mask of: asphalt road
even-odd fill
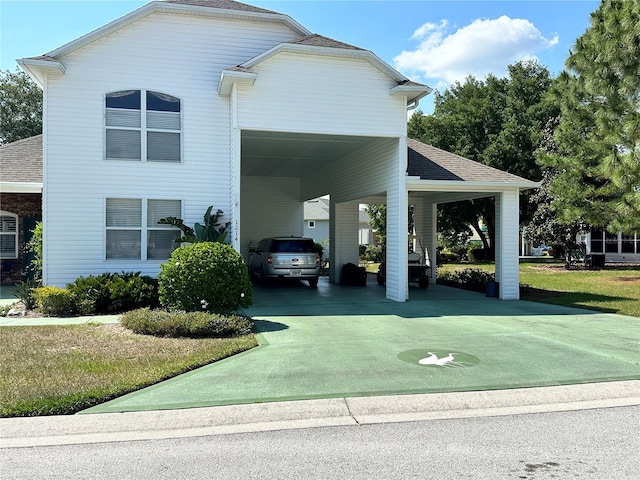
[[[640,406],[586,410],[490,417],[316,428],[184,438],[23,448],[7,448],[0,450],[0,479],[43,479],[56,478],[91,479],[353,479],[512,479],[640,479]]]

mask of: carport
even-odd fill
[[[239,249],[246,257],[250,246],[264,237],[282,235],[302,235],[304,201],[324,195],[330,195],[331,282],[339,283],[342,264],[358,262],[358,209],[360,203],[379,203],[388,205],[387,250],[389,270],[396,269],[393,276],[388,272],[386,298],[404,302],[409,296],[406,274],[407,249],[399,246],[408,245],[407,225],[408,205],[414,205],[416,235],[429,252],[435,252],[437,244],[437,204],[491,196],[496,197],[496,281],[500,283],[499,295],[500,299],[517,299],[519,295],[518,280],[519,208],[518,202],[520,189],[535,188],[538,184],[410,139],[375,137],[302,134],[250,130],[241,133],[241,220]],[[407,165],[405,175],[394,175],[394,164]],[[431,276],[434,283],[436,268],[431,268]],[[431,264],[435,267],[435,255],[431,254]]]
[[[406,138],[406,113],[432,90],[427,86],[410,81],[371,52],[317,35],[279,44],[241,64],[222,71],[217,93],[229,100],[229,162],[227,172],[221,164],[220,175],[229,175],[230,185],[232,245],[246,257],[250,246],[262,238],[277,235],[303,235],[303,202],[325,195],[330,195],[330,281],[338,282],[343,264],[358,262],[358,212],[360,203],[383,203],[387,205],[387,245],[386,298],[403,303],[408,297],[407,273],[408,247],[407,231],[409,196],[420,211],[418,234],[425,240],[430,251],[435,251],[437,204],[462,198],[496,195],[500,220],[498,278],[504,287],[499,294],[502,299],[518,297],[518,188],[530,188],[534,184],[518,177],[502,178],[497,170],[485,168],[467,160],[441,164],[419,145]],[[410,157],[418,172],[407,169]]]

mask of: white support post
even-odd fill
[[[432,283],[436,283],[437,264],[437,204],[425,202],[424,210],[423,231],[423,244],[427,251],[428,258],[431,268],[429,271],[430,280]]]
[[[231,130],[230,134],[231,146],[231,166],[230,164],[231,188],[230,196],[231,204],[231,246],[240,253],[241,249],[240,215],[241,208],[241,131],[238,127],[237,122],[237,84],[233,83],[230,99],[230,122]]]
[[[407,159],[407,147],[406,138],[399,138],[399,158],[397,175],[390,179],[390,184],[387,191],[387,233],[386,256],[386,297],[391,300],[403,302],[408,299],[408,206],[408,195],[405,182]]]
[[[501,192],[496,197],[496,219],[495,274],[496,282],[499,282],[499,298],[505,300],[519,300],[519,259],[518,255],[519,233],[519,194],[518,189]]]
[[[351,263],[358,265],[359,253],[358,233],[359,221],[359,203],[356,201],[341,203],[335,203],[331,198],[330,206],[330,283],[339,283],[341,271],[344,264]]]

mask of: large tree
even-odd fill
[[[550,189],[558,172],[551,167],[544,170],[540,188],[530,197],[529,201],[533,208],[533,214],[529,223],[525,226],[524,233],[525,238],[537,245],[543,244],[552,245],[557,255],[564,254],[566,265],[570,266],[570,255],[575,246],[577,234],[586,230],[588,226],[581,217],[569,222],[560,220],[553,209],[553,198]],[[554,137],[554,132],[558,125],[560,117],[558,116],[549,120],[544,130],[543,139],[539,149],[539,155],[548,155],[557,154],[557,147]]]
[[[0,144],[10,143],[25,138],[40,134],[42,130],[42,90],[23,72],[18,71],[14,73],[7,71],[0,71]]]
[[[577,41],[566,62],[566,69],[560,76],[554,89],[555,98],[561,109],[560,123],[555,131],[556,153],[540,155],[542,164],[556,172],[549,188],[552,209],[564,223],[581,222],[603,227],[613,232],[631,233],[640,231],[640,5],[637,0],[603,0],[598,9],[591,16],[591,25]]]
[[[549,120],[557,115],[557,109],[548,99],[547,94],[553,82],[547,69],[535,61],[517,62],[508,67],[508,77],[502,79],[490,74],[483,82],[469,76],[464,83],[457,82],[442,93],[437,92],[433,116],[413,115],[408,124],[408,135],[413,138],[493,167],[533,180],[541,180],[542,172],[536,161],[536,152],[542,140],[544,127]],[[442,225],[451,230],[466,231],[470,225],[480,237],[489,256],[493,254],[495,234],[495,205],[492,198],[482,198],[477,200],[441,205],[439,217]],[[527,222],[532,213],[528,200],[529,192],[524,192],[521,199],[521,220]]]

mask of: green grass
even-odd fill
[[[253,335],[220,339],[161,338],[135,334],[118,325],[76,325],[70,326],[0,327],[0,364],[2,368],[0,379],[0,417],[71,414],[105,401],[254,347],[257,343]]]
[[[566,270],[562,263],[533,262],[520,264],[521,299],[591,309],[640,317],[640,267],[611,266],[603,269],[587,270],[583,269],[573,270]],[[494,264],[447,264],[438,267],[438,272],[451,271],[467,268],[478,268],[493,272],[495,268]]]

